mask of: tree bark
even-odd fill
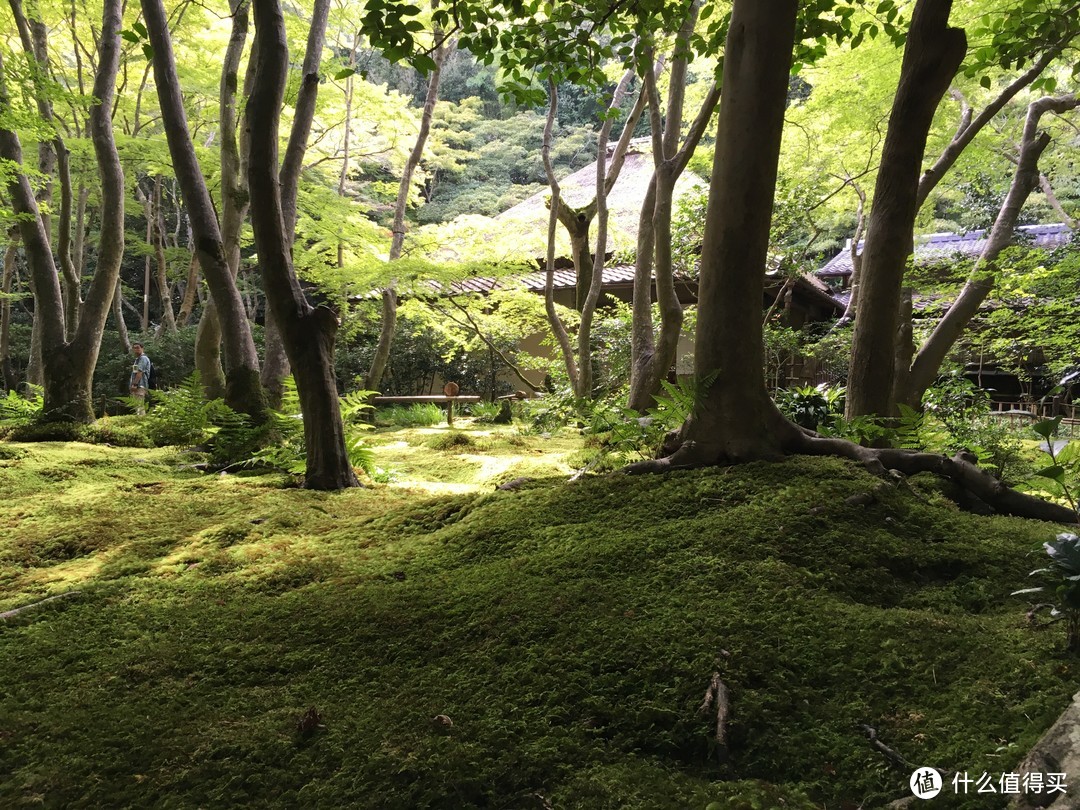
[[[862,240],[866,222],[865,214],[866,194],[857,182],[852,181],[852,186],[857,196],[858,200],[856,211],[856,227],[850,248],[850,256],[852,268],[849,290],[849,298],[843,314],[839,320],[839,324],[847,324],[856,317],[858,292],[862,273],[863,256],[859,246]]]
[[[325,40],[325,33],[329,11],[329,0],[315,0],[302,70],[301,86],[298,94],[290,136],[280,170],[280,180],[282,188],[282,204],[286,237],[291,248],[294,241],[297,212],[297,198],[299,181],[312,123],[319,85],[319,72]],[[280,407],[285,379],[290,374],[290,364],[274,311],[268,306],[266,316],[264,338],[264,362],[262,380],[272,407]]]
[[[701,391],[691,415],[681,429],[674,454],[660,461],[631,465],[631,471],[646,471],[778,457],[782,453],[785,440],[798,430],[784,419],[771,401],[764,382],[761,310],[772,207],[798,6],[797,0],[735,0],[727,41],[718,128],[702,250],[695,369]]]
[[[413,175],[421,160],[428,136],[437,100],[443,64],[454,48],[454,43],[446,40],[440,30],[436,29],[433,35],[438,43],[434,55],[435,66],[430,76],[417,137],[405,164],[395,203],[389,259],[392,263],[400,258],[405,236],[405,216]],[[388,362],[396,329],[397,309],[397,298],[394,281],[392,280],[381,296],[381,330],[364,388],[375,390],[380,384]]]
[[[896,335],[902,283],[907,260],[912,251],[912,235],[918,204],[919,176],[929,129],[936,109],[967,50],[965,32],[947,25],[952,0],[918,0],[914,9],[876,183],[863,259],[847,398],[847,417],[875,414],[887,416],[894,412],[893,391]]]
[[[279,0],[254,0],[255,34],[255,72],[246,112],[246,125],[250,145],[248,173],[249,190],[256,203],[250,210],[267,300],[280,329],[285,348],[294,369],[303,412],[307,459],[305,486],[312,489],[335,490],[358,485],[348,458],[333,366],[333,349],[337,326],[337,316],[326,307],[313,308],[306,300],[292,266],[287,222],[282,208],[283,184],[279,185],[277,136],[288,65],[288,53],[284,21]]]
[[[219,120],[221,188],[221,225],[223,248],[231,278],[237,278],[240,261],[240,235],[247,211],[248,199],[242,152],[237,138],[236,105],[239,83],[239,68],[248,34],[250,11],[250,0],[231,0],[232,28],[223,63],[219,87]],[[196,365],[205,394],[210,399],[223,398],[225,393],[225,376],[221,361],[221,327],[216,306],[212,299],[203,310],[196,336]],[[268,405],[274,406],[273,398],[267,390]],[[193,253],[193,270],[197,263],[197,256]]]
[[[1080,106],[1080,95],[1037,99],[1029,105],[1022,137],[1019,161],[1010,187],[982,252],[957,298],[919,350],[907,376],[906,384],[897,392],[899,400],[914,408],[920,406],[923,395],[937,377],[942,363],[993,287],[997,270],[996,261],[1001,252],[1013,242],[1015,230],[1021,210],[1029,195],[1040,184],[1039,159],[1050,141],[1049,135],[1039,131],[1040,116],[1049,111],[1062,113]]]
[[[123,316],[122,297],[122,288],[119,276],[116,281],[115,290],[112,305],[112,312],[118,335],[118,340],[122,350],[125,355],[131,353],[131,343],[126,323]]]
[[[194,310],[197,299],[197,290],[199,282],[199,269],[196,255],[192,251],[184,292],[184,296],[176,320],[178,328],[182,328],[186,326]]]
[[[164,252],[166,238],[162,210],[162,189],[160,176],[155,176],[151,209],[153,216],[153,245],[156,262],[156,282],[162,314],[157,333],[160,337],[163,332],[176,333],[177,327],[172,304],[172,293],[167,274],[167,264]]]
[[[568,333],[556,309],[554,301],[554,279],[556,234],[561,203],[561,188],[555,176],[550,156],[553,139],[553,132],[558,106],[558,91],[554,81],[548,78],[549,104],[543,136],[541,154],[552,195],[549,205],[549,214],[547,248],[545,268],[545,310],[548,320],[560,349],[569,381],[575,394],[579,387],[579,369]]]
[[[266,401],[259,379],[259,362],[246,313],[229,266],[217,217],[191,141],[162,0],[143,0],[142,7],[153,50],[154,73],[163,121],[176,175],[187,205],[199,263],[215,302],[221,327],[226,365],[226,403],[235,410],[249,414],[257,423],[265,419]]]

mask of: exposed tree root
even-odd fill
[[[889,448],[867,448],[842,439],[825,438],[785,421],[776,427],[782,455],[798,455],[837,456],[854,460],[864,465],[871,473],[884,478],[894,478],[898,475],[909,476],[922,472],[931,472],[949,479],[998,513],[1058,523],[1078,524],[1078,514],[1071,509],[1012,489],[976,465],[970,454],[959,453],[951,458],[942,455]],[[623,469],[627,474],[649,474],[775,458],[774,443],[767,443],[760,454],[734,456],[725,452],[720,442],[708,444],[687,440],[680,442],[665,442],[666,457],[634,463]]]

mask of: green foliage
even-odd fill
[[[1039,577],[1046,584],[1016,591],[1011,595],[1048,593],[1057,603],[1053,608],[1052,616],[1065,618],[1066,623],[1067,649],[1071,652],[1080,652],[1080,537],[1070,533],[1057,534],[1056,540],[1044,543],[1043,547],[1049,558],[1049,566],[1033,570],[1029,576]]]
[[[831,386],[825,383],[814,386],[803,386],[796,388],[778,390],[774,398],[777,406],[787,417],[797,424],[811,430],[817,430],[818,426],[832,416],[843,411],[843,399],[846,389],[841,386]]]
[[[470,405],[468,409],[470,414],[478,423],[487,424],[494,423],[502,410],[501,402],[480,402]]]
[[[9,390],[4,398],[0,399],[0,427],[10,427],[31,423],[40,417],[43,407],[43,389],[38,386],[28,386],[28,395],[25,396],[14,390]]]
[[[1062,419],[1060,416],[1052,419],[1043,420],[1032,425],[1033,432],[1040,437],[1039,449],[1042,456],[1049,464],[1044,463],[1037,468],[1033,475],[1025,484],[1026,489],[1044,494],[1068,504],[1073,510],[1077,511],[1077,494],[1080,490],[1080,441],[1060,442],[1056,440]]]
[[[156,446],[162,446],[202,444],[210,439],[220,425],[220,418],[234,414],[221,399],[206,401],[198,372],[194,371],[177,387],[165,390],[156,390],[153,395],[153,407],[149,409],[146,417],[147,433]],[[124,401],[134,408],[138,403],[127,397]]]
[[[418,426],[433,426],[443,423],[446,419],[446,413],[444,409],[435,403],[416,403],[408,406],[393,405],[376,409],[374,413],[374,417],[377,424],[385,426],[407,427]]]
[[[303,476],[307,467],[304,421],[294,378],[290,376],[285,380],[281,408],[269,411],[268,420],[257,432],[259,446],[250,456],[233,461],[233,465],[252,467],[270,467],[296,477]],[[372,426],[359,420],[371,407],[365,400],[375,392],[356,391],[340,403],[345,433],[345,442],[350,464],[368,474],[376,472],[374,456],[363,435]],[[241,434],[245,435],[246,424],[240,424]],[[235,443],[243,448],[243,441]]]

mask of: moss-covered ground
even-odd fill
[[[378,433],[377,464],[396,472],[396,482],[333,495],[283,488],[277,476],[204,475],[180,452],[65,444],[0,444],[0,612],[58,593],[79,593],[0,621],[0,807],[700,808],[877,808],[907,794],[908,775],[891,767],[856,728],[867,723],[892,747],[917,764],[978,773],[1008,771],[1068,703],[1080,667],[1061,653],[1059,633],[1026,628],[1023,600],[1009,597],[1038,561],[1032,552],[1057,530],[1052,525],[962,514],[928,488],[888,487],[839,459],[804,459],[642,478],[602,477],[565,484],[565,468],[580,440],[464,432],[471,445],[440,430]],[[730,759],[718,761],[711,718],[697,712],[714,671],[731,693]],[[998,797],[948,798],[951,789],[934,800],[938,807],[1001,807]],[[536,479],[517,490],[494,491],[494,484],[522,475]],[[870,491],[875,499],[864,506],[844,499]]]

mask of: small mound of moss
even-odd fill
[[[425,443],[430,448],[439,451],[450,451],[466,449],[474,449],[478,447],[478,442],[468,434],[461,431],[451,431],[438,435]]]

